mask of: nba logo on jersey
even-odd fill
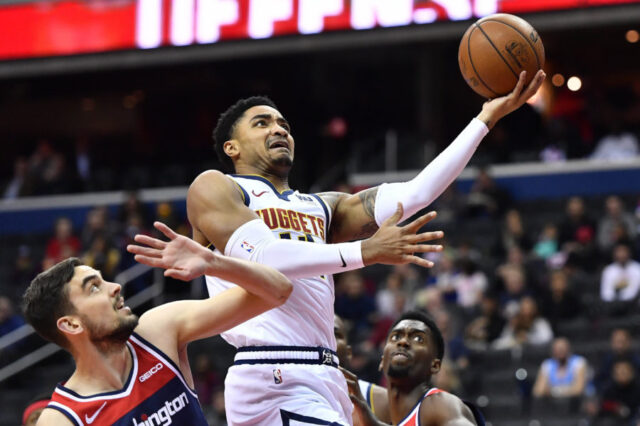
[[[255,248],[255,247],[246,241],[243,241],[241,244],[241,248],[245,250],[249,253],[251,253]]]
[[[281,384],[283,381],[280,369],[274,369],[273,372],[274,380],[275,384]]]

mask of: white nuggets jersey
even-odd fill
[[[334,287],[332,275],[293,280],[293,291],[286,303],[274,309],[268,311],[222,334],[225,340],[236,347],[273,345],[321,347],[335,349],[336,345],[333,331],[334,301]],[[298,240],[316,244],[325,244],[327,232],[330,223],[331,213],[326,204],[316,194],[301,194],[297,191],[289,190],[281,193],[265,178],[255,175],[230,175],[242,191],[245,203],[251,209],[264,221],[277,238]],[[235,285],[216,277],[206,276],[209,295],[213,296]]]

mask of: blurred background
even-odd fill
[[[203,170],[220,167],[212,148],[211,133],[219,114],[238,98],[258,94],[270,95],[290,123],[297,143],[291,186],[304,192],[335,190],[353,192],[384,182],[411,178],[448,144],[480,110],[483,100],[467,87],[458,70],[457,51],[462,33],[475,19],[497,11],[521,15],[537,29],[545,45],[547,82],[531,102],[499,123],[489,134],[462,175],[433,205],[440,217],[430,228],[446,230],[446,247],[432,270],[379,266],[336,276],[336,313],[346,319],[354,355],[349,367],[364,379],[383,384],[377,366],[388,327],[405,308],[427,308],[445,333],[447,358],[435,384],[479,405],[491,425],[640,425],[639,240],[640,222],[640,0],[136,0],[36,1],[0,0],[0,355],[0,425],[19,425],[23,408],[36,394],[49,393],[74,370],[71,357],[36,336],[22,318],[19,306],[22,293],[36,273],[69,256],[77,256],[124,286],[125,295],[138,314],[170,299],[207,297],[203,282],[177,283],[135,262],[123,249],[137,232],[153,234],[152,220],[161,220],[188,236],[191,232],[184,213],[187,186]],[[224,424],[223,380],[234,349],[217,337],[191,345],[192,368],[201,402],[211,425]]]

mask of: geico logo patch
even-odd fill
[[[149,370],[139,377],[139,381],[142,382],[146,381],[148,379],[154,374],[163,368],[163,364],[162,363],[158,363]]]

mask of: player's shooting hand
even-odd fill
[[[518,82],[512,92],[507,95],[490,100],[484,103],[481,113],[476,117],[482,121],[491,129],[498,120],[519,108],[539,90],[546,77],[545,71],[539,70],[531,81],[527,87],[525,87],[526,71],[522,71],[519,76]]]
[[[436,211],[429,212],[405,226],[397,226],[403,214],[402,204],[398,202],[398,207],[395,213],[383,223],[374,235],[362,242],[362,255],[365,266],[376,263],[387,264],[403,264],[412,263],[428,268],[433,266],[432,262],[416,255],[416,253],[437,252],[442,250],[442,245],[431,245],[422,243],[442,238],[444,234],[440,231],[417,233],[424,225],[436,217]]]
[[[342,367],[338,367],[345,377],[347,382],[350,399],[354,405],[353,420],[353,426],[382,426],[384,423],[379,422],[371,411],[360,389],[357,376],[351,372]]]
[[[162,222],[155,221],[154,227],[164,234],[170,241],[166,242],[146,235],[139,234],[133,239],[138,243],[146,245],[128,245],[126,250],[135,255],[135,260],[146,265],[165,269],[164,275],[185,281],[189,281],[203,275],[216,259],[214,253],[191,239],[178,234]]]

